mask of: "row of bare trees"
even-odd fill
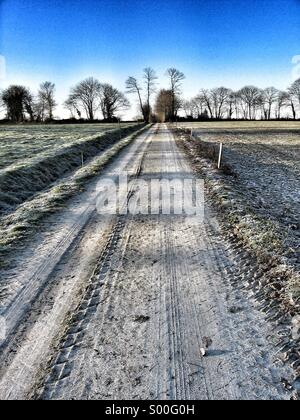
[[[181,93],[181,84],[185,77],[183,73],[174,68],[169,68],[166,73],[168,77],[170,86],[168,90],[164,89],[160,90],[157,96],[154,110],[152,109],[151,102],[152,97],[157,91],[157,79],[156,72],[150,67],[144,69],[143,74],[143,82],[141,85],[135,77],[129,77],[126,82],[126,88],[128,93],[136,95],[138,101],[140,112],[145,122],[149,122],[155,118],[162,121],[170,120],[174,122],[181,107],[180,95]],[[144,89],[146,93],[143,98],[142,92]]]
[[[71,88],[70,93],[67,99],[64,103],[64,107],[69,110],[71,117],[80,119],[84,118],[93,122],[100,111],[105,121],[114,121],[120,112],[129,109],[130,105],[129,101],[123,93],[111,85],[106,83],[102,83],[94,77],[89,77]],[[31,121],[44,121],[53,119],[53,111],[57,105],[55,99],[55,84],[48,82],[41,84],[37,95],[33,95],[30,90],[23,86],[11,86],[1,93],[2,103],[6,110],[6,114],[8,119],[14,122],[22,122],[28,119]],[[151,67],[147,67],[143,71],[141,84],[136,77],[129,77],[126,81],[126,92],[129,94],[135,94],[138,102],[139,114],[145,122],[149,122],[154,118],[151,104],[153,96],[156,92],[157,82],[158,78],[155,71]],[[156,111],[165,115],[164,119],[169,119],[174,120],[180,108],[180,103],[179,99],[181,82],[185,77],[182,73],[175,69],[171,68],[167,72],[170,82],[170,90],[166,91],[162,90],[157,97],[161,98],[165,98],[160,101],[156,101],[162,105],[156,107]]]
[[[166,73],[169,79],[169,89],[161,89],[158,93],[156,98],[155,109],[155,116],[158,121],[175,121],[182,106],[182,102],[180,98],[181,93],[181,89],[182,83],[185,78],[185,76],[182,72],[175,68],[169,68]]]
[[[116,117],[117,113],[130,107],[130,103],[122,92],[115,88],[111,85],[106,83],[100,83],[96,78],[91,77],[82,81],[72,88],[69,96],[64,105],[70,112],[72,117],[77,117],[82,118],[83,114],[88,120],[93,121],[95,118],[96,112],[101,111],[105,121],[113,121]]]
[[[185,75],[176,68],[169,68],[166,73],[169,80],[169,89],[162,89],[157,93],[157,73],[150,67],[146,67],[143,71],[141,84],[135,77],[129,77],[126,82],[126,90],[128,94],[136,94],[140,114],[145,123],[155,119],[162,121],[175,121],[182,110],[187,118],[196,119],[246,119],[251,120],[260,119],[269,120],[273,118],[291,118],[296,119],[300,110],[300,79],[296,80],[286,91],[280,91],[273,87],[262,89],[252,86],[246,86],[237,91],[223,87],[212,89],[202,89],[197,96],[188,101],[181,100],[181,89]],[[90,121],[95,120],[96,113],[101,111],[105,121],[114,121],[119,113],[130,108],[130,103],[123,93],[109,84],[100,82],[96,79],[91,77],[79,82],[76,86],[72,87],[68,98],[64,104],[73,118],[85,118]],[[14,122],[20,122],[27,120],[41,122],[53,119],[53,113],[57,104],[55,98],[55,85],[50,82],[43,82],[36,95],[24,86],[14,85],[4,90],[0,96],[0,105],[5,108],[8,119]],[[154,110],[151,106],[153,95],[157,94]]]
[[[291,117],[296,120],[298,110],[300,110],[300,79],[298,79],[285,91],[281,91],[273,87],[264,89],[260,89],[254,86],[246,86],[238,91],[233,91],[230,89],[223,87],[212,89],[202,89],[198,95],[189,101],[182,101],[181,104],[187,118],[202,119],[210,118],[211,119],[242,119],[253,120],[258,119],[269,120],[273,118],[277,119]]]
[[[100,110],[105,121],[113,121],[116,117],[117,113],[130,107],[129,102],[124,94],[109,84],[101,83],[96,79],[91,77],[82,81],[72,88],[68,98],[64,104],[65,108],[69,110],[72,117],[84,118],[93,121],[97,112]],[[1,104],[5,109],[7,119],[13,122],[22,122],[26,120],[40,122],[53,120],[53,113],[57,105],[55,98],[55,85],[50,82],[45,82],[41,84],[36,96],[26,87],[19,85],[12,85],[1,93]]]
[[[28,117],[31,122],[36,121],[40,122],[53,119],[53,112],[57,104],[54,97],[55,91],[55,85],[50,82],[45,82],[41,84],[36,96],[26,87],[19,85],[13,85],[2,91],[0,98],[2,107],[5,108],[7,118],[13,122],[24,122]]]
[[[126,87],[127,93],[131,94],[135,94],[137,98],[139,107],[139,111],[143,118],[144,122],[150,122],[152,114],[151,101],[152,96],[156,91],[156,82],[158,78],[155,71],[150,67],[148,67],[143,70],[142,80],[143,79],[142,85],[136,77],[129,77],[126,82]],[[142,90],[145,90],[146,93],[143,97]]]

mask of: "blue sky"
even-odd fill
[[[236,89],[249,82],[262,87],[272,85],[284,89],[292,80],[292,58],[300,54],[300,0],[175,0],[171,1],[143,0],[0,0],[0,54],[6,58],[6,76],[0,74],[2,86],[17,82],[36,88],[41,81],[48,79],[56,83],[59,100],[63,100],[67,94],[69,87],[82,78],[93,75],[104,81],[111,82],[123,90],[126,77],[130,75],[138,75],[145,66],[153,66],[160,76],[161,87],[168,83],[164,77],[165,68],[176,66],[188,76],[183,88],[186,96],[195,95],[201,87],[213,87],[223,85]]]

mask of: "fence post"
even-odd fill
[[[122,137],[121,132],[121,120],[119,117],[118,121],[119,127],[119,135],[120,141]]]
[[[219,155],[218,164],[218,169],[220,169],[222,164],[223,152],[223,143],[220,143]]]

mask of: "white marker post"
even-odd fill
[[[219,155],[218,164],[218,169],[221,169],[222,162],[223,152],[223,143],[220,143]]]
[[[118,121],[119,133],[119,139],[121,140],[122,137],[121,132],[121,120],[119,117]]]

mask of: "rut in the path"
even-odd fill
[[[68,331],[62,342],[40,394],[41,399],[198,399],[202,400],[237,399],[289,399],[292,394],[281,386],[281,380],[292,373],[275,359],[277,350],[267,338],[274,334],[246,287],[256,267],[249,268],[249,263],[225,242],[214,213],[207,202],[205,221],[197,225],[186,215],[174,216],[128,216],[120,219],[110,238],[81,304],[73,318]],[[174,176],[181,178],[194,175],[184,156],[177,148],[173,136],[163,125],[151,142],[139,171],[141,177],[148,179],[154,175],[159,178]],[[206,339],[213,341],[206,358],[200,353]]]

